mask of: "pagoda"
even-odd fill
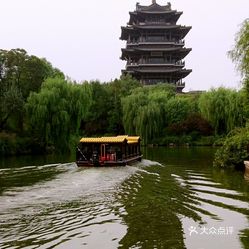
[[[130,13],[130,19],[126,27],[121,27],[122,30],[120,39],[127,41],[126,48],[122,49],[121,59],[127,61],[125,70],[122,70],[122,74],[129,74],[131,75],[145,85],[150,85],[160,83],[167,83],[174,84],[178,92],[181,92],[185,85],[183,79],[193,71],[185,68],[185,63],[183,60],[191,50],[190,48],[185,48],[184,38],[190,30],[192,26],[185,26],[177,25],[177,21],[183,12],[179,12],[171,9],[171,4],[169,3],[164,6],[157,4],[155,0],[153,0],[151,5],[147,6],[143,6],[138,3],[136,5],[136,10]]]

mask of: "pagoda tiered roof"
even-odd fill
[[[171,30],[175,32],[180,34],[180,39],[183,39],[191,29],[193,27],[189,26],[173,25],[155,25],[147,24],[149,25],[144,24],[142,25],[135,25],[123,27],[121,27],[122,31],[120,39],[123,40],[127,40],[129,35],[132,34],[139,36],[141,32],[145,31],[146,30],[154,30],[152,31],[159,30]]]
[[[127,68],[126,70],[122,70],[123,73],[128,73],[133,76],[136,75],[141,75],[145,73],[148,75],[154,75],[156,76],[160,74],[164,74],[167,73],[168,77],[171,77],[177,80],[179,80],[189,75],[192,71],[193,70],[187,69],[183,69],[179,70],[178,68],[157,68],[153,68],[153,70],[144,68],[141,68],[141,66],[138,66],[137,69],[132,68],[132,69]]]
[[[122,54],[121,59],[123,59],[124,60],[127,56],[132,55],[138,54],[138,55],[142,53],[140,52],[145,52],[145,55],[147,51],[147,53],[154,52],[167,52],[167,54],[173,54],[179,58],[183,59],[183,58],[187,56],[192,49],[190,48],[180,48],[180,49],[176,47],[160,48],[141,48],[137,47],[139,48],[128,48],[122,49]]]
[[[152,4],[148,6],[144,6],[137,3],[135,11],[129,12],[130,16],[130,19],[126,27],[121,27],[121,40],[127,40],[126,48],[122,49],[122,54],[120,58],[127,61],[126,69],[121,71],[124,74],[130,74],[140,81],[143,84],[154,84],[158,82],[165,82],[175,84],[180,92],[185,85],[181,80],[193,71],[189,69],[185,69],[185,62],[181,60],[193,49],[184,47],[185,45],[184,39],[192,27],[190,26],[186,26],[178,25],[177,22],[182,13],[172,9],[170,3],[163,6],[157,4],[155,0],[152,0]]]

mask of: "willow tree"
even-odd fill
[[[249,80],[249,19],[246,19],[242,24],[240,29],[235,38],[235,45],[232,51],[229,52],[229,54],[232,59],[236,64],[237,68],[241,73],[244,78],[244,79]]]
[[[139,107],[137,111],[139,115],[136,115],[135,120],[134,118],[136,134],[138,134],[142,136],[144,144],[146,144],[150,142],[159,135],[162,129],[162,118],[161,109],[157,102],[150,102],[146,105],[142,106]]]
[[[242,24],[240,29],[236,36],[235,41],[235,45],[232,51],[229,52],[229,54],[232,59],[236,64],[237,68],[240,72],[242,77],[243,87],[240,95],[242,96],[244,101],[241,101],[241,99],[229,99],[234,102],[236,106],[241,106],[241,103],[245,103],[243,111],[234,109],[229,110],[232,116],[238,114],[240,115],[240,119],[246,117],[248,120],[249,106],[249,19],[246,19]],[[222,147],[216,152],[214,164],[223,167],[238,165],[243,165],[243,161],[248,160],[249,154],[248,156],[249,133],[249,129],[248,124],[245,128],[239,129],[234,129],[226,138]],[[230,109],[227,105],[226,109]],[[246,113],[246,115],[243,114]]]
[[[14,85],[12,85],[7,89],[0,89],[0,130],[4,129],[8,120],[11,115],[15,115],[23,112],[24,100],[22,94],[19,89],[19,88]]]
[[[77,134],[81,132],[80,130],[81,128],[82,122],[86,119],[89,114],[89,110],[93,102],[92,91],[92,85],[87,82],[83,82],[82,84],[78,84],[68,83],[69,91],[69,100],[68,98],[69,103],[70,123],[70,129],[73,134]]]
[[[165,85],[159,85],[155,86],[151,86],[141,87],[134,90],[132,94],[122,99],[123,115],[123,122],[126,133],[131,134],[136,134],[141,136],[145,144],[153,142],[153,139],[158,137],[162,133],[164,122],[164,105],[171,97],[175,95],[175,91],[171,86]]]
[[[48,78],[43,84],[40,93],[32,93],[29,97],[26,106],[30,124],[34,132],[37,139],[39,139],[41,146],[45,148],[48,147],[54,147],[60,150],[68,150],[70,135],[78,134],[81,121],[85,117],[91,103],[91,87],[87,84],[83,84],[83,86],[70,83],[61,78]]]
[[[246,98],[246,110],[248,114],[249,112],[249,19],[246,19],[242,24],[240,29],[235,38],[235,45],[233,49],[228,53],[234,63],[236,63],[236,68],[237,66],[238,71],[240,71],[242,78],[242,82],[244,87]]]
[[[165,124],[168,125],[179,123],[184,121],[189,115],[194,113],[198,110],[196,110],[195,102],[197,102],[192,99],[193,98],[180,96],[175,96],[174,98],[170,98],[167,102],[165,102],[164,110],[165,108]]]
[[[111,134],[122,134],[124,133],[124,129],[122,119],[122,111],[121,98],[123,98],[131,94],[132,91],[138,87],[142,86],[141,85],[138,81],[134,79],[129,75],[122,75],[120,79],[114,79],[116,80],[110,82],[105,85],[108,91],[109,95],[109,99],[108,101],[112,104],[108,107],[110,108],[108,112],[108,123],[107,132]]]
[[[237,92],[234,90],[223,88],[222,87],[217,89],[213,89],[201,95],[199,101],[199,105],[200,111],[203,117],[210,122],[214,129],[216,135],[221,134],[226,134],[236,127],[239,127],[243,125],[245,120],[243,105],[243,100],[241,92]]]
[[[144,92],[140,91],[142,92],[137,92],[126,97],[122,99],[123,120],[123,124],[125,129],[126,134],[136,134],[137,130],[137,124],[138,118],[140,115],[140,111],[141,107],[146,106],[148,103],[147,97]],[[140,133],[138,133],[138,135],[143,135]]]

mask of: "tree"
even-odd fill
[[[241,168],[243,168],[244,164],[244,160],[248,160],[249,156],[248,148],[249,140],[249,128],[248,126],[246,127],[234,129],[231,133],[229,133],[224,142],[222,147],[221,147],[216,151],[214,161],[214,166],[223,167],[232,167],[237,166]]]
[[[229,51],[229,55],[236,64],[238,69],[244,77],[248,80],[249,74],[249,19],[247,19],[242,23],[240,31],[237,34],[235,40],[235,45],[232,51]]]
[[[228,53],[234,63],[236,63],[236,67],[240,72],[242,76],[242,80],[245,92],[246,100],[246,110],[248,114],[249,112],[249,19],[246,19],[242,24],[240,29],[235,38],[235,45],[233,49],[234,50],[229,51]]]
[[[134,79],[129,75],[123,75],[119,80],[117,79],[107,84],[107,88],[108,88],[110,93],[110,97],[109,102],[112,103],[109,110],[108,115],[108,120],[109,120],[107,129],[109,133],[116,134],[123,134],[124,132],[123,122],[122,117],[122,111],[121,98],[125,97],[131,94],[131,92],[135,89],[139,87],[141,87],[141,85],[138,81]]]
[[[84,127],[81,128],[85,131],[85,132],[87,136],[91,136],[102,135],[106,133],[107,132],[108,122],[108,114],[111,108],[112,104],[110,101],[110,94],[111,94],[107,86],[107,84],[102,84],[97,81],[93,81],[95,82],[90,82],[90,84],[92,88],[92,103],[90,107],[88,115],[85,121]]]
[[[69,99],[68,101],[70,117],[70,129],[72,134],[81,135],[80,133],[82,133],[81,129],[82,127],[82,123],[86,120],[89,115],[89,110],[93,103],[93,92],[92,85],[85,81],[86,82],[84,82],[80,84],[68,83],[69,91]]]
[[[194,113],[196,111],[195,108],[195,102],[191,100],[193,99],[188,97],[188,98],[181,96],[177,96],[170,99],[166,102],[164,107],[165,109],[165,116],[166,120],[165,121],[167,125],[170,125],[182,122],[188,117],[190,113]]]
[[[115,79],[115,80],[109,83],[111,89],[115,92],[117,96],[124,97],[130,95],[134,89],[135,89],[142,86],[141,83],[128,74],[129,75],[122,75],[119,80]]]
[[[135,134],[141,136],[144,144],[151,142],[155,138],[159,136],[162,132],[164,124],[164,107],[166,102],[175,95],[174,87],[163,84],[165,85],[148,86],[137,88],[129,96],[122,98],[123,120],[124,127],[127,134]]]
[[[51,64],[45,59],[41,59],[32,55],[30,57],[24,49],[14,49],[10,50],[0,50],[0,77],[1,87],[9,88],[12,84],[19,88],[25,100],[31,91],[35,92],[39,91],[42,83],[46,78],[51,77],[60,77],[64,78],[64,75],[59,69],[53,68]]]
[[[10,116],[17,113],[22,113],[23,111],[24,102],[23,97],[19,89],[19,88],[14,85],[13,85],[8,89],[1,89],[0,100],[0,129],[3,130]]]
[[[81,85],[77,85],[60,78],[48,78],[43,84],[40,93],[31,93],[28,99],[26,106],[27,114],[29,117],[30,126],[31,126],[35,137],[39,142],[41,147],[45,148],[45,149],[52,146],[61,151],[68,150],[70,137],[72,135],[78,135],[81,123],[87,115],[92,101],[92,92],[90,84],[85,83]]]
[[[58,76],[64,79],[64,75],[59,69],[53,68],[51,64],[44,59],[41,59],[35,56],[29,56],[24,49],[13,49],[11,50],[0,50],[0,101],[1,105],[0,120],[0,125],[2,129],[6,126],[7,122],[10,117],[18,122],[18,127],[22,127],[23,120],[24,114],[22,111],[24,110],[24,104],[31,91],[32,92],[38,92],[40,89],[42,83],[46,78]],[[7,102],[8,104],[8,109],[7,106]]]
[[[223,88],[222,87],[217,89],[212,89],[207,92],[202,94],[199,99],[199,105],[200,111],[203,117],[210,122],[215,131],[216,135],[226,134],[236,127],[242,127],[245,123],[245,118],[243,102],[243,97],[241,93],[234,90]]]
[[[230,121],[234,118],[234,113],[240,115],[239,119],[242,120],[248,118],[249,108],[249,19],[246,19],[242,24],[240,29],[236,36],[235,41],[235,45],[232,51],[228,53],[232,60],[236,65],[242,76],[243,88],[238,96],[241,97],[236,99],[234,95],[230,102],[235,102],[237,106],[244,106],[243,110],[236,108],[234,104],[232,109],[230,105],[223,107],[232,114],[230,116]],[[225,139],[222,147],[218,149],[215,156],[214,165],[222,167],[233,166],[244,166],[243,163],[244,160],[248,160],[249,155],[248,151],[249,137],[249,128],[247,123],[247,126],[242,128],[238,128],[231,131]],[[231,128],[235,128],[231,124],[234,122],[230,122],[230,127]],[[231,110],[228,109],[231,108]]]

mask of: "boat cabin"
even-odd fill
[[[121,135],[123,136],[109,137],[87,138],[82,138],[77,148],[76,155],[76,162],[78,166],[113,166],[126,165],[135,161],[141,161],[142,157],[140,147],[140,136],[135,136]]]

